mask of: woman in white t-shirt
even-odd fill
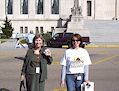
[[[61,76],[61,81],[60,86],[63,87],[64,87],[65,82],[65,78],[66,80],[67,91],[81,91],[81,84],[84,82],[89,83],[88,77],[89,71],[89,65],[91,64],[91,60],[89,56],[89,54],[86,49],[85,49],[79,46],[82,44],[82,37],[78,34],[74,34],[71,40],[72,47],[71,48],[66,50],[62,59],[61,60],[60,64],[62,65]]]

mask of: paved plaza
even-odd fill
[[[119,54],[119,47],[96,47],[92,46],[94,47],[89,47],[85,48],[89,51],[93,64],[93,65],[90,66],[90,80],[94,82],[95,82],[95,91],[119,91],[119,79],[118,81],[119,75]],[[11,41],[4,43],[6,44],[0,44],[0,88],[4,88],[8,89],[12,91],[19,91],[20,77],[21,69],[23,61],[23,59],[26,53],[27,49],[28,48],[17,48],[17,49],[12,45],[15,45],[15,40],[9,40]],[[59,62],[63,54],[66,49],[64,48],[50,48],[50,49],[52,52],[53,58],[54,60],[52,64],[48,66],[48,78],[46,82],[46,84],[45,91],[59,91],[60,85],[59,87],[60,81],[60,73],[61,67],[59,64]],[[64,88],[65,90],[66,91],[66,88]],[[8,46],[9,44],[9,48]]]

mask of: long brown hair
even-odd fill
[[[33,39],[33,48],[35,45],[35,40],[39,38],[41,38],[43,42],[42,48],[44,45],[44,39],[41,34],[36,34],[34,38]]]

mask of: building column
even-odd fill
[[[92,3],[91,9],[91,13],[92,15],[91,14],[92,19],[95,19],[95,8],[96,8],[95,4],[95,0],[92,0],[91,4]]]
[[[44,17],[45,19],[49,19],[51,14],[51,0],[44,0]]]
[[[117,0],[115,0],[115,20],[117,20]]]
[[[32,18],[30,19],[34,18],[35,14],[36,14],[35,9],[36,9],[36,5],[34,4],[36,4],[36,0],[28,0],[28,14],[29,18]]]
[[[87,0],[79,0],[79,6],[81,2],[82,11],[82,14],[84,18],[87,18]]]
[[[20,15],[20,11],[21,13],[20,8],[21,8],[20,5],[20,0],[13,0],[13,16],[14,18],[18,18]]]
[[[5,7],[6,9],[5,4],[5,0],[0,0],[0,5],[1,3],[0,7],[1,11],[0,14],[0,18],[6,19],[5,18],[6,14],[5,10],[6,12]]]

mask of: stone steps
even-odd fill
[[[84,23],[85,23],[85,27],[88,28],[89,32],[90,30],[90,38],[91,42],[95,42],[94,43],[96,42],[109,43],[119,42],[119,21],[111,20],[85,20]]]

